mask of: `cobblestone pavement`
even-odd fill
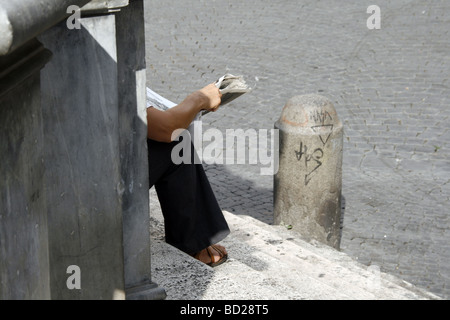
[[[225,72],[243,75],[254,90],[216,112],[204,117],[203,129],[271,129],[288,99],[298,94],[319,93],[332,101],[344,125],[343,195],[345,202],[341,250],[365,264],[379,265],[383,270],[446,298],[450,299],[450,233],[449,228],[450,162],[449,158],[450,72],[450,3],[446,0],[376,0],[368,2],[353,0],[257,0],[207,0],[146,0],[147,64],[148,86],[173,101],[180,101],[187,94],[213,81]],[[250,215],[271,224],[273,210],[273,177],[260,175],[260,165],[210,164],[204,166],[223,209],[240,214]],[[369,30],[366,25],[368,6],[373,4],[381,7],[381,30]]]

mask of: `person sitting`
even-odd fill
[[[213,83],[190,94],[178,105],[165,111],[161,111],[151,105],[147,109],[148,135],[149,189],[154,185],[160,204],[164,219],[166,242],[212,267],[219,265],[227,260],[228,254],[225,248],[217,243],[223,240],[230,232],[229,228],[211,187],[202,165],[195,162],[196,152],[191,143],[191,163],[174,164],[171,158],[172,148],[179,142],[174,140],[173,133],[180,129],[187,129],[198,113],[205,110],[214,112],[219,109],[222,95],[217,87]]]

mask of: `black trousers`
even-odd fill
[[[213,244],[220,242],[230,233],[228,226],[205,173],[202,164],[194,164],[195,150],[191,144],[191,164],[174,164],[171,158],[172,149],[179,142],[165,143],[158,142],[148,139],[149,169],[149,188],[155,187],[164,218],[166,242],[189,254],[194,254]]]

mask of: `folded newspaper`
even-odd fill
[[[235,76],[230,74],[226,74],[217,80],[215,84],[222,94],[221,105],[222,106],[232,101],[251,90],[245,82],[242,76]],[[146,88],[146,95],[147,107],[152,106],[156,108],[164,111],[177,105],[177,104],[161,96],[149,88]],[[206,114],[210,111],[203,111],[202,114]]]

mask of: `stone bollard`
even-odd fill
[[[340,244],[340,229],[343,149],[343,126],[337,115],[335,108],[330,101],[319,95],[312,94],[293,97],[288,101],[283,110],[279,119],[275,124],[275,128],[280,130],[280,146],[279,171],[274,177],[274,223],[288,226],[308,240],[316,240],[339,250]]]

